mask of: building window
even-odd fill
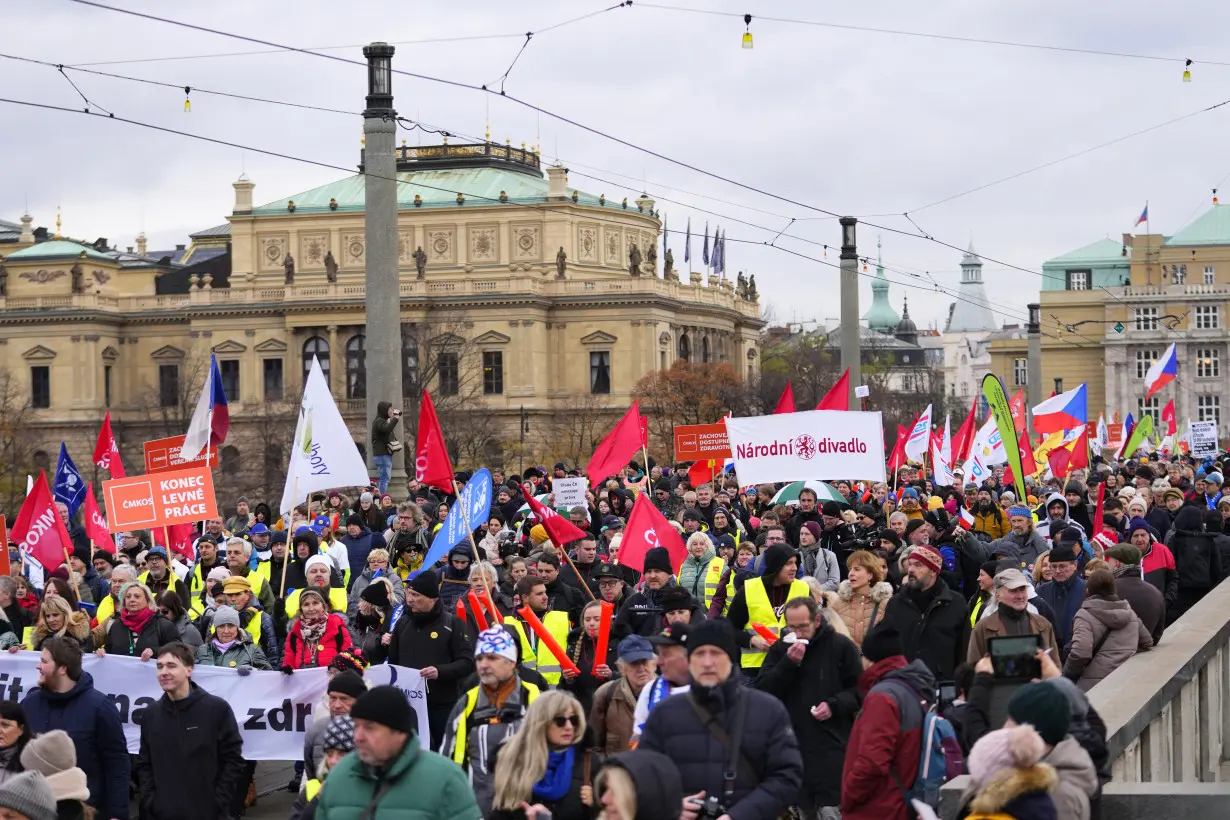
[[[30,370],[31,374],[31,406],[35,408],[50,408],[50,366],[32,366]]]
[[[1135,330],[1140,331],[1154,331],[1159,328],[1158,307],[1142,307],[1133,309],[1133,314]]]
[[[667,355],[666,351],[660,351],[660,370],[667,370]]]
[[[50,470],[50,456],[46,451],[38,450],[33,454],[32,459],[36,470],[46,472]]]
[[[1067,284],[1067,290],[1076,291],[1083,291],[1089,289],[1089,285],[1090,271],[1086,270],[1066,270]]]
[[[225,445],[220,452],[220,469],[225,476],[233,478],[239,474],[240,468],[240,452],[237,447],[230,445]]]
[[[1219,306],[1215,305],[1197,305],[1194,312],[1196,329],[1217,329],[1220,325]]]
[[[1013,380],[1014,386],[1022,387],[1028,385],[1028,362],[1026,358],[1014,358],[1013,363]]]
[[[1217,395],[1199,395],[1197,399],[1198,420],[1203,421],[1214,421],[1220,428],[1220,397]]]
[[[611,390],[610,363],[610,351],[596,351],[590,353],[590,382],[592,394],[609,394]]]
[[[498,351],[483,352],[483,391],[485,395],[497,395],[503,393],[503,375],[502,352]]]
[[[1215,281],[1215,268],[1211,265],[1205,265],[1203,271],[1203,283],[1206,285],[1212,285]]]
[[[360,333],[351,337],[346,346],[347,399],[361,399],[366,398],[366,371],[365,348],[365,335]]]
[[[1186,281],[1186,264],[1170,265],[1170,273],[1173,285],[1183,285]]]
[[[104,365],[104,406],[110,409],[112,400],[112,365]]]
[[[680,335],[678,342],[678,359],[685,361],[690,361],[691,350],[690,349],[690,341],[686,333]]]
[[[1161,421],[1160,416],[1160,397],[1155,395],[1146,400],[1142,399],[1138,401],[1138,421],[1143,418],[1146,414],[1152,416],[1152,420],[1155,427],[1159,426]]]
[[[263,360],[263,370],[264,396],[267,401],[282,399],[284,394],[283,363],[282,358],[268,358]]]
[[[704,336],[701,341],[702,363],[709,363],[711,355],[710,348],[710,342],[708,336]]]
[[[240,394],[240,364],[238,360],[222,360],[218,362],[224,395],[230,400],[239,400]]]
[[[1153,349],[1146,349],[1142,350],[1137,350],[1135,355],[1136,361],[1136,377],[1139,379],[1144,379],[1149,369],[1157,360],[1161,354],[1159,350]]]
[[[176,408],[179,404],[179,366],[175,364],[161,364],[159,368],[159,397],[160,407],[167,408]]]
[[[457,353],[453,351],[444,351],[439,354],[437,366],[439,393],[444,396],[456,396],[459,392],[459,358]]]
[[[302,356],[303,368],[303,383],[306,384],[314,355],[319,362],[326,384],[330,384],[330,350],[328,341],[324,338],[319,336],[312,336],[304,343]]]
[[[403,324],[401,337],[402,377],[403,397],[409,398],[418,396],[420,390],[419,351],[417,339],[413,333],[415,326],[411,324]]]
[[[1219,376],[1219,350],[1215,348],[1197,349],[1197,377],[1202,378],[1214,378]]]

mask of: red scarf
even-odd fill
[[[157,612],[151,608],[147,608],[139,612],[134,613],[126,609],[121,609],[120,614],[120,620],[134,635],[139,635],[150,620]]]

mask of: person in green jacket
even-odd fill
[[[350,715],[355,725],[355,750],[331,769],[320,793],[315,812],[316,820],[457,820],[482,820],[474,794],[462,769],[447,757],[422,750],[416,731],[416,715],[402,691],[394,686],[377,686],[361,696],[353,705]]]
[[[253,669],[266,670],[273,669],[262,649],[254,644],[250,635],[239,626],[240,620],[238,612],[228,605],[221,605],[215,610],[210,634],[204,643],[196,650],[195,661],[198,666],[212,666],[236,669],[241,676],[249,674]]]
[[[698,601],[705,602],[704,587],[705,575],[709,564],[717,554],[712,541],[706,534],[698,532],[691,535],[687,542],[688,555],[681,565],[678,576],[678,585],[689,593]]]

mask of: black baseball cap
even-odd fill
[[[602,563],[591,572],[591,578],[598,580],[606,578],[613,578],[622,581],[622,578],[618,573],[613,565],[608,563]]]
[[[690,628],[688,624],[678,623],[674,623],[669,625],[658,634],[648,638],[649,642],[656,646],[674,646],[687,647],[687,639]]]

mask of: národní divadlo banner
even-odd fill
[[[744,485],[802,480],[848,479],[885,481],[885,452],[881,412],[845,411],[806,411],[777,415],[726,419],[726,427],[737,474]]]
[[[277,671],[254,671],[245,677],[228,668],[196,666],[191,679],[207,691],[229,702],[243,739],[243,757],[249,760],[298,760],[302,758],[305,732],[311,725],[313,707],[321,701],[328,684],[327,668],[299,670],[289,676]],[[156,679],[156,662],[121,656],[98,657],[89,653],[83,657],[83,672],[92,676],[94,687],[114,701],[124,729],[129,752],[139,752],[141,719],[164,695]],[[370,667],[364,677],[369,686],[392,684],[403,691],[416,712],[423,748],[430,746],[424,682],[417,670],[384,664]],[[20,702],[38,686],[38,653],[25,651],[0,654],[0,698]]]

